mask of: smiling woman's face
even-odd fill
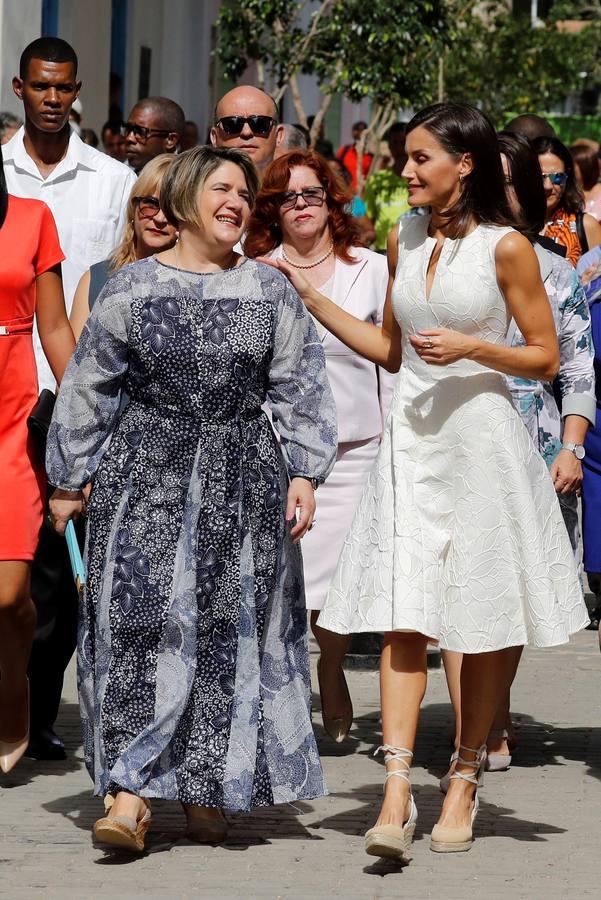
[[[205,181],[199,196],[200,221],[204,238],[213,243],[235,247],[245,230],[250,214],[250,196],[243,170],[234,163],[228,161],[221,164]]]
[[[437,211],[448,208],[458,200],[461,191],[460,176],[467,176],[473,167],[468,153],[458,156],[454,156],[448,153],[434,135],[425,126],[418,126],[408,133],[405,143],[407,158],[402,174],[407,180],[410,206],[430,206]]]
[[[329,223],[329,213],[327,203],[324,198],[322,205],[309,206],[302,197],[297,197],[296,205],[289,209],[280,209],[280,223],[284,240],[294,246],[298,238],[303,239],[312,238],[323,233]],[[309,166],[297,166],[291,169],[287,191],[300,192],[308,188],[323,187],[317,175]]]

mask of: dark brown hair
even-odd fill
[[[546,218],[546,198],[538,158],[526,137],[518,133],[501,132],[498,136],[499,150],[506,157],[513,188],[520,208],[520,215],[514,216],[516,229],[534,243],[544,226]]]
[[[568,213],[577,213],[584,210],[584,199],[575,178],[574,163],[568,148],[556,137],[540,137],[531,142],[535,153],[539,156],[543,154],[550,153],[558,157],[564,163],[567,180],[562,194],[557,205]]]
[[[596,150],[584,144],[576,144],[569,148],[571,155],[580,172],[583,188],[587,191],[591,190],[599,180],[600,170],[599,156]]]
[[[347,262],[354,262],[349,252],[351,247],[358,245],[358,229],[346,208],[353,198],[353,193],[331,169],[326,159],[313,150],[294,150],[276,159],[267,167],[248,226],[244,247],[245,254],[252,258],[267,254],[282,242],[282,233],[280,223],[280,198],[288,189],[291,171],[295,167],[304,166],[313,170],[326,192],[330,228],[336,256]]]
[[[474,107],[465,104],[446,102],[433,104],[419,111],[407,125],[407,134],[419,127],[423,127],[433,135],[447,153],[457,158],[469,153],[473,163],[473,170],[464,178],[461,196],[451,209],[445,211],[454,238],[459,238],[464,236],[473,219],[478,224],[512,225],[512,221],[505,190],[505,183],[495,129],[486,115]]]

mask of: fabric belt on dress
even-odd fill
[[[4,323],[0,322],[0,337],[4,336],[8,336],[28,334],[32,334],[33,330],[33,316],[21,319],[10,321]]]

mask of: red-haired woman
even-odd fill
[[[292,151],[273,162],[265,173],[245,240],[245,252],[249,257],[266,256],[281,258],[302,272],[306,279],[334,302],[363,321],[381,324],[389,271],[384,257],[359,246],[359,236],[352,218],[345,210],[353,194],[332,172],[325,159],[313,151]],[[324,727],[336,742],[344,740],[352,724],[352,706],[342,666],[350,637],[324,630],[316,624],[347,533],[381,440],[383,410],[391,393],[393,377],[355,353],[316,322],[318,333],[325,351],[327,371],[337,406],[339,443],[335,469],[318,492],[318,526],[302,540],[307,608],[311,610],[311,626],[321,651],[318,667]]]

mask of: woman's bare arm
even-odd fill
[[[585,213],[583,217],[583,225],[589,248],[590,250],[600,244],[601,244],[601,225],[592,215]]]
[[[389,275],[382,327],[358,319],[341,308],[310,285],[299,271],[282,260],[263,258],[259,260],[280,269],[289,279],[303,300],[308,310],[324,327],[355,352],[391,372],[396,372],[400,369],[401,355],[401,332],[393,314],[391,302],[391,291],[396,269],[398,231],[395,227],[388,237],[388,259]]]
[[[36,282],[37,289],[36,310],[36,316],[39,335],[44,352],[57,383],[60,383],[75,345],[74,337],[66,314],[62,284],[60,264],[37,277]]]
[[[89,303],[90,271],[88,270],[82,276],[77,286],[69,319],[74,336],[76,341],[78,341],[86,321],[90,314]]]
[[[526,341],[526,347],[514,347],[484,341],[474,336],[447,329],[424,330],[408,339],[424,361],[434,365],[447,365],[461,358],[469,358],[487,367],[505,374],[536,380],[552,380],[558,372],[560,360],[558,341],[550,306],[541,278],[538,260],[530,242],[516,231],[498,241],[496,252],[496,271],[498,283],[504,295],[511,315],[515,320]]]

